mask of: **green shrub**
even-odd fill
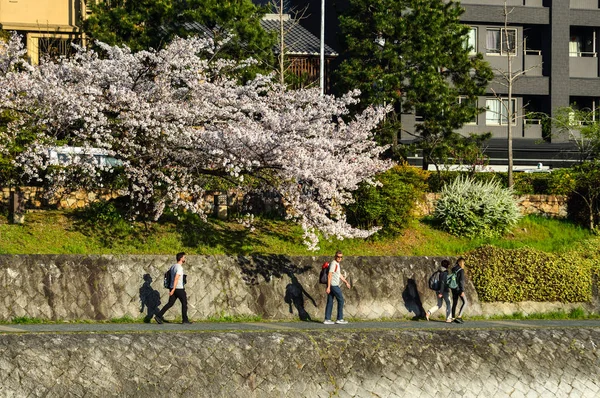
[[[593,260],[583,258],[578,252],[571,252],[564,254],[555,254],[542,252],[531,248],[511,249],[503,249],[492,246],[483,246],[464,256],[469,277],[474,285],[480,301],[485,302],[517,302],[528,301],[547,302],[551,301],[568,302],[589,302],[592,298],[592,274],[594,267]]]
[[[346,207],[346,214],[348,222],[353,226],[362,228],[383,227],[378,235],[396,235],[408,224],[417,200],[423,197],[426,186],[424,173],[419,169],[405,165],[393,168],[377,176],[376,180],[382,185],[376,186],[364,183],[354,194],[355,202]]]
[[[487,182],[475,181],[468,178],[459,177],[452,183],[445,186],[441,193],[441,197],[435,205],[434,220],[440,225],[442,229],[456,236],[475,237],[492,237],[502,235],[517,223],[521,215],[511,191],[502,187],[498,181],[492,180]]]

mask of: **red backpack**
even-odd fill
[[[328,282],[329,266],[329,262],[325,262],[322,266],[319,277],[319,283],[322,284],[327,284]]]

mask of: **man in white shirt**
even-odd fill
[[[170,286],[169,297],[169,301],[155,317],[156,323],[162,324],[164,320],[163,317],[164,313],[172,307],[177,299],[180,300],[182,307],[182,323],[187,324],[191,323],[188,318],[187,313],[187,296],[184,287],[184,277],[183,264],[186,262],[185,253],[181,252],[176,255],[177,263],[170,268],[172,285]]]
[[[340,262],[343,257],[342,251],[337,251],[334,260],[330,263],[329,268],[327,287],[326,291],[327,293],[327,300],[324,324],[347,324],[348,322],[343,319],[343,312],[344,300],[341,288],[340,287],[340,280],[346,284],[347,288],[351,288],[350,284],[342,275]],[[331,319],[334,297],[337,301],[337,319],[334,323]]]

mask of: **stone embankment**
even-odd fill
[[[274,332],[95,334],[5,334],[0,337],[0,397],[225,397],[257,398],[274,397],[494,397],[600,397],[600,329],[588,328],[497,330],[452,329],[395,331],[391,330],[355,331],[338,329],[334,331]]]

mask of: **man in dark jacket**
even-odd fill
[[[437,305],[433,307],[426,312],[426,319],[429,320],[432,315],[439,310],[442,306],[442,302],[445,302],[446,308],[446,322],[452,322],[451,313],[449,294],[450,290],[447,283],[448,269],[451,263],[447,260],[443,260],[441,263],[439,278],[439,288],[436,292],[437,300]]]
[[[465,260],[461,256],[457,261],[456,265],[453,267],[448,279],[452,294],[452,298],[453,302],[452,307],[452,317],[456,323],[463,323],[462,314],[463,316],[464,311],[468,304],[465,292],[465,275],[464,268]],[[462,301],[457,318],[455,314],[459,298]],[[451,281],[455,278],[455,282]]]

